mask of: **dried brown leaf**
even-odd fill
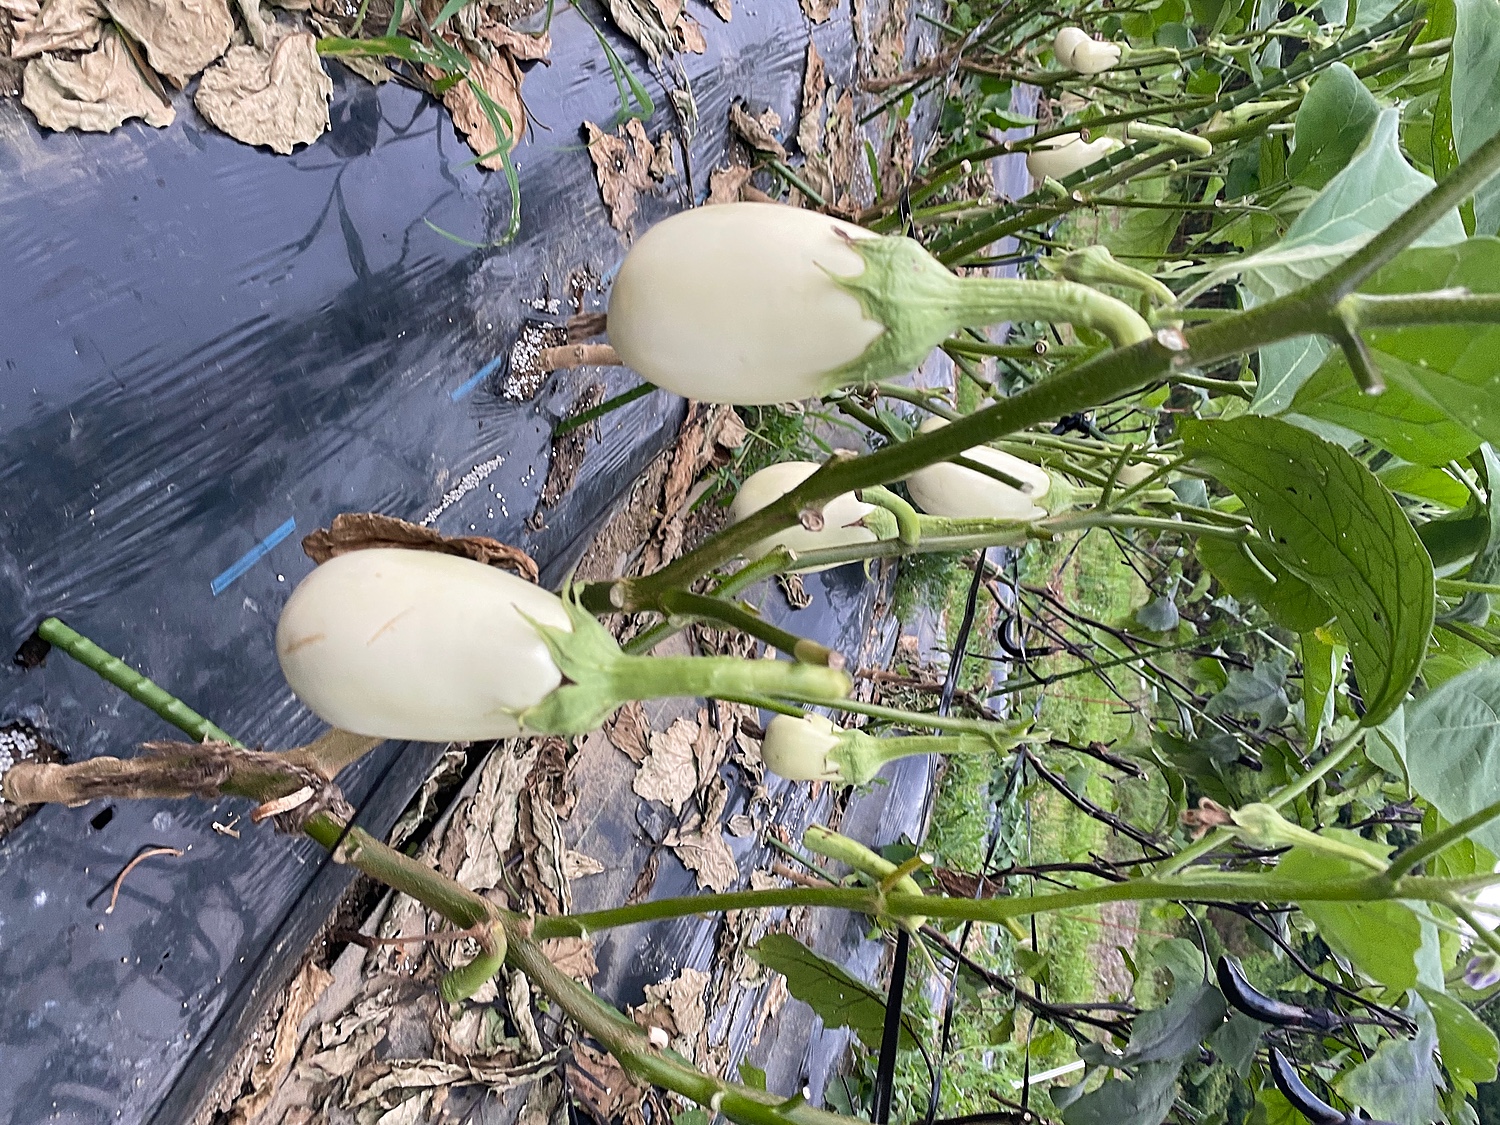
[[[225,52],[234,33],[234,22],[225,0],[101,0],[108,14],[134,39],[144,47],[149,64],[179,88]]]
[[[732,0],[710,0],[710,4],[716,14],[723,22],[727,23],[731,22],[733,13]]]
[[[745,109],[742,103],[738,102],[731,105],[729,115],[732,130],[748,145],[754,150],[784,161],[787,156],[786,150],[762,121],[750,115]]]
[[[692,16],[683,14],[674,26],[680,43],[683,49],[691,53],[698,54],[706,54],[707,44],[701,26]]]
[[[514,147],[527,128],[527,120],[520,94],[522,75],[516,60],[506,51],[497,51],[493,63],[469,55],[470,65],[465,79],[454,84],[443,95],[444,104],[449,110],[455,126],[478,157],[480,166],[494,170],[503,167],[506,153]],[[499,110],[498,116],[504,135],[498,137],[484,106],[475,90],[476,86],[484,91]]]
[[[670,832],[664,842],[671,847],[685,867],[695,873],[699,887],[722,893],[731,889],[738,879],[738,868],[733,854],[723,836],[721,820],[727,801],[727,789],[722,781],[715,780],[710,787],[702,821],[697,829],[686,833]]]
[[[552,45],[549,31],[545,31],[538,35],[517,31],[502,23],[489,22],[479,27],[478,36],[505,50],[518,62],[531,61],[548,62]]]
[[[608,7],[612,18],[621,31],[640,45],[654,66],[659,65],[663,56],[673,50],[675,46],[670,24],[664,23],[660,12],[651,0],[608,0]]]
[[[281,154],[290,154],[297,144],[312,144],[329,126],[329,102],[334,88],[319,59],[314,35],[304,33],[285,34],[267,50],[251,46],[232,47],[222,61],[204,72],[194,100],[197,107],[212,124],[236,139],[250,145],[264,145]]]
[[[426,550],[463,557],[511,571],[531,582],[538,579],[537,565],[525,552],[488,537],[480,536],[448,537],[433,529],[377,513],[344,513],[335,517],[329,529],[320,529],[303,538],[303,550],[316,564],[356,550],[385,547]]]
[[[231,1112],[231,1125],[243,1125],[254,1118],[270,1103],[278,1086],[290,1068],[299,1042],[298,1032],[303,1019],[316,1003],[333,979],[329,972],[314,962],[309,962],[290,983],[281,1015],[277,1018],[269,1047],[260,1052],[248,1078],[249,1091],[237,1100]]]
[[[585,853],[572,849],[568,849],[563,856],[561,865],[563,873],[569,880],[586,877],[599,874],[605,872],[605,865],[597,859]]]
[[[747,186],[753,171],[747,166],[731,164],[726,167],[713,169],[710,175],[710,188],[708,204],[730,203],[739,201],[743,189]]]
[[[665,732],[652,732],[649,737],[650,752],[637,773],[632,785],[634,792],[642,798],[662,802],[678,814],[697,787],[694,747],[699,725],[691,719],[679,718]]]
[[[133,61],[118,34],[107,32],[98,49],[72,63],[48,54],[31,60],[25,68],[22,102],[45,128],[61,131],[73,128],[85,131],[108,132],[130,118],[140,117],[152,126],[165,127],[174,120],[174,110],[157,98]]]
[[[14,18],[11,58],[24,59],[46,52],[88,50],[98,43],[102,35],[104,11],[98,0],[49,0],[38,11],[33,3],[28,12],[20,6],[6,6]]]
[[[658,138],[648,168],[648,173],[654,181],[661,182],[675,175],[676,167],[675,163],[676,141],[672,131],[664,131]]]
[[[645,1090],[634,1083],[613,1058],[582,1043],[574,1043],[573,1056],[568,1069],[574,1092],[580,1098],[599,1121],[612,1121],[640,1105]]]
[[[598,972],[592,937],[565,937],[544,940],[541,944],[542,951],[557,968],[576,980],[587,982]]]
[[[804,155],[815,153],[821,149],[823,130],[823,111],[827,89],[826,66],[813,40],[809,37],[801,96],[798,128],[796,136],[798,147]]]
[[[697,1058],[700,1040],[706,1023],[705,992],[711,980],[710,973],[688,966],[677,977],[644,987],[645,1003],[631,1010],[631,1017],[638,1026],[647,1029],[657,1028],[666,1033],[671,1048],[691,1060]]]
[[[846,89],[839,94],[827,124],[826,139],[829,175],[840,192],[847,193],[851,190],[858,149],[854,106],[851,92]]]
[[[827,21],[838,6],[838,0],[800,0],[802,9],[809,20],[816,24],[820,24]]]
[[[630,701],[621,708],[607,728],[608,737],[611,743],[638,764],[645,760],[649,752],[650,724],[639,701]]]
[[[639,120],[632,118],[619,134],[606,133],[590,122],[584,122],[588,149],[602,197],[610,216],[611,226],[628,235],[638,204],[638,194],[651,186],[650,167],[655,151]]]

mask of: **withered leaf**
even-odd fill
[[[753,171],[747,166],[732,164],[722,168],[714,168],[710,175],[710,188],[708,205],[737,202],[751,177]]]
[[[453,84],[443,95],[444,104],[449,110],[455,126],[478,157],[480,166],[494,170],[503,166],[506,152],[513,148],[526,129],[527,120],[520,94],[522,75],[516,60],[506,51],[496,51],[495,62],[486,62],[469,55],[470,65],[466,78]],[[499,111],[497,115],[504,134],[498,137],[476,88],[483,90]]]
[[[293,33],[282,36],[269,50],[246,45],[231,48],[222,61],[205,71],[194,99],[197,107],[212,124],[245,144],[264,145],[281,154],[291,154],[295,145],[314,142],[329,126],[329,102],[334,88],[318,57],[315,37],[306,33]]]
[[[638,205],[638,194],[651,186],[650,167],[655,151],[640,121],[632,117],[625,125],[621,134],[606,133],[591,122],[584,122],[589,153],[604,202],[610,215],[611,225],[620,232],[628,234]]]
[[[637,773],[632,785],[633,791],[644,799],[659,801],[678,813],[697,787],[697,775],[694,750],[699,725],[691,719],[679,718],[665,732],[652,732],[649,737],[650,752]]]
[[[786,150],[765,125],[747,112],[742,103],[736,102],[730,106],[730,121],[732,129],[748,145],[753,149],[784,161],[787,156]]]
[[[722,781],[717,780],[709,787],[707,803],[701,823],[696,830],[683,833],[673,830],[664,840],[687,868],[695,873],[699,887],[722,893],[730,890],[738,879],[738,868],[733,854],[723,836],[721,821],[727,801],[727,789]]]
[[[732,0],[710,0],[711,7],[723,22],[727,23],[731,22],[733,13]]]
[[[822,146],[823,124],[822,120],[827,84],[825,64],[813,40],[809,38],[801,96],[798,126],[796,137],[798,146],[804,155],[817,152]]]
[[[479,37],[503,49],[519,62],[530,61],[550,62],[549,56],[552,44],[549,32],[545,31],[538,35],[517,31],[502,23],[488,22],[479,28]]]
[[[104,11],[97,0],[49,0],[37,11],[33,5],[27,18],[16,18],[13,27],[14,39],[11,49],[11,58],[26,59],[45,52],[88,50],[99,42],[103,29]]]
[[[576,980],[587,982],[598,972],[592,937],[565,937],[544,940],[541,944],[542,951],[556,967]]]
[[[611,17],[621,31],[640,45],[654,66],[659,65],[662,57],[673,49],[674,42],[670,24],[664,23],[661,13],[651,0],[607,0]]]
[[[110,31],[96,50],[71,63],[47,54],[31,60],[25,69],[22,102],[44,127],[59,131],[75,128],[85,131],[108,132],[130,118],[140,117],[152,126],[165,127],[174,120],[174,110],[154,95],[117,34]]]
[[[149,64],[180,89],[191,78],[223,54],[228,47],[234,30],[233,20],[225,0],[102,0],[106,11],[132,38],[144,46]]]
[[[689,1059],[696,1058],[699,1039],[706,1023],[705,992],[711,980],[709,972],[686,966],[678,976],[644,987],[645,1002],[631,1011],[632,1019],[643,1028],[657,1028],[669,1035],[671,1048]]]
[[[359,550],[384,547],[426,550],[463,557],[511,571],[534,583],[539,573],[536,563],[524,551],[484,536],[448,537],[435,530],[379,513],[343,513],[335,517],[330,527],[314,531],[303,539],[303,551],[316,563],[320,564],[340,555]]]
[[[674,25],[681,46],[688,52],[698,54],[705,54],[707,47],[706,39],[703,34],[701,25],[691,15],[683,14]]]
[[[851,92],[846,89],[839,94],[828,122],[826,138],[830,177],[839,190],[846,193],[851,189],[858,150],[857,144],[854,106]]]
[[[293,980],[289,987],[283,1009],[275,1024],[269,1048],[260,1052],[249,1077],[250,1090],[235,1103],[235,1116],[242,1121],[251,1120],[269,1104],[279,1083],[290,1067],[298,1044],[298,1032],[300,1023],[333,979],[330,973],[315,962],[309,962]]]
[[[574,1043],[573,1056],[568,1069],[573,1090],[599,1121],[613,1121],[627,1111],[639,1106],[645,1092],[641,1086],[636,1085],[613,1058],[582,1043]]]
[[[676,142],[672,131],[664,131],[657,140],[654,153],[647,170],[654,181],[661,182],[676,174],[675,157]]]
[[[576,850],[567,849],[562,857],[561,866],[564,876],[570,880],[599,874],[605,871],[605,865],[594,857]]]
[[[807,17],[815,24],[820,24],[827,21],[838,6],[838,0],[800,0],[802,9]]]

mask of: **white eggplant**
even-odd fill
[[[1070,282],[955,276],[912,239],[882,236],[814,212],[774,204],[736,203],[692,209],[662,221],[636,241],[621,266],[608,302],[608,336],[621,361],[658,386],[699,401],[762,405],[811,398],[846,385],[871,383],[907,374],[956,330],[1012,319],[1059,321],[1096,328],[1121,347],[1149,337],[1149,328],[1132,308],[1106,295]]]
[[[985,734],[918,735],[895,738],[875,738],[857,730],[839,728],[822,715],[808,713],[801,716],[778,715],[771,720],[762,743],[761,759],[769,771],[787,780],[810,781],[827,780],[853,785],[868,785],[888,762],[916,755],[977,753],[1008,749],[1029,736],[1029,723],[993,728]]]
[[[976,446],[965,451],[965,457],[996,470],[1020,482],[1023,487],[1018,489],[977,471],[949,462],[939,462],[918,470],[907,478],[906,483],[913,500],[921,510],[932,515],[961,519],[984,518],[1029,522],[1047,516],[1047,510],[1040,506],[1053,486],[1050,474],[1039,466],[988,446]],[[948,424],[943,418],[929,418],[918,430],[925,434]]]
[[[1119,44],[1087,38],[1074,48],[1068,66],[1078,74],[1091,75],[1111,70],[1119,64],[1122,52]]]
[[[1111,137],[1100,137],[1085,143],[1079,133],[1068,133],[1041,141],[1037,147],[1028,152],[1026,161],[1028,172],[1037,180],[1049,178],[1060,180],[1106,156],[1121,147],[1121,142]]]
[[[1069,26],[1060,29],[1055,37],[1053,45],[1054,56],[1059,67],[1072,70],[1072,57],[1077,47],[1090,40],[1089,34],[1077,27]]]
[[[434,741],[515,737],[523,730],[517,714],[538,704],[561,683],[562,674],[533,622],[570,630],[570,617],[559,597],[516,576],[470,560],[430,552],[396,549],[369,549],[338,556],[319,566],[296,588],[282,612],[275,643],[283,672],[294,693],[318,716],[335,727],[366,736]]]
[[[828,548],[873,543],[879,538],[874,531],[860,522],[877,509],[861,501],[849,492],[827,501],[822,508],[823,525],[820,530],[811,530],[799,524],[779,531],[756,544],[744,553],[752,560],[760,558],[778,546],[785,546],[797,553]],[[817,463],[792,461],[779,463],[758,471],[744,481],[730,507],[731,521],[738,523],[799,486],[821,467]],[[830,568],[826,567],[810,568],[806,574]]]
[[[844,733],[823,715],[808,714],[801,717],[778,715],[771,720],[761,746],[761,759],[768,770],[784,779],[797,781],[838,780],[839,772],[828,756],[837,748]]]

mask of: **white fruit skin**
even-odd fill
[[[1158,466],[1147,462],[1139,462],[1122,466],[1117,475],[1117,484],[1123,487],[1131,487],[1142,482],[1155,473]]]
[[[825,393],[827,374],[857,359],[885,328],[866,316],[858,300],[828,276],[858,277],[865,261],[844,239],[874,237],[862,228],[802,209],[766,203],[735,203],[702,207],[674,215],[653,227],[630,248],[612,288],[608,308],[608,339],[625,363],[655,385],[699,401],[750,405],[797,401]]]
[[[319,566],[296,588],[281,615],[276,634],[277,653],[288,685],[309,709],[336,728],[365,736],[438,742],[513,737],[522,731],[512,712],[532,707],[559,685],[562,677],[540,636],[522,613],[544,624],[570,629],[567,613],[557,596],[520,578],[475,561],[430,552],[396,549],[369,549],[338,556]]]
[[[1120,146],[1120,142],[1110,137],[1101,137],[1085,144],[1077,133],[1069,133],[1043,141],[1040,146],[1027,154],[1027,170],[1037,180],[1049,177],[1061,179],[1093,163]]]
[[[1054,40],[1053,48],[1056,61],[1061,68],[1073,69],[1073,56],[1079,45],[1089,41],[1089,35],[1079,28],[1070,26],[1060,29]]]
[[[801,718],[785,715],[778,715],[771,720],[761,747],[761,758],[767,769],[781,778],[796,781],[832,780],[839,777],[838,770],[828,762],[827,755],[838,745],[840,733],[827,718],[819,715],[807,715]]]
[[[1051,486],[1051,477],[1041,467],[986,445],[965,450],[965,456],[1011,476],[1029,487],[1025,493],[976,471],[946,461],[924,467],[907,478],[906,483],[912,498],[921,510],[931,515],[953,518],[984,518],[1028,521],[1042,518],[1047,512],[1035,503],[1045,497]],[[919,432],[929,432],[947,424],[945,419],[931,418],[919,428]]]
[[[823,506],[824,526],[821,531],[811,531],[800,526],[784,529],[759,542],[744,553],[752,560],[762,557],[775,547],[783,545],[798,553],[815,550],[876,542],[875,532],[857,523],[873,510],[873,506],[859,500],[850,492],[831,499]],[[730,508],[731,520],[737,523],[794,489],[821,467],[817,463],[793,461],[779,463],[756,472],[743,483]],[[831,567],[808,568],[801,573],[814,573]]]
[[[1103,42],[1087,38],[1072,49],[1070,61],[1067,65],[1077,73],[1087,75],[1097,74],[1111,69],[1118,65],[1121,57],[1121,48],[1117,43]]]

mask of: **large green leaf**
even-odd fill
[[[1183,423],[1183,446],[1243,500],[1268,554],[1287,571],[1306,583],[1334,612],[1349,646],[1366,712],[1363,722],[1376,725],[1400,705],[1420,668],[1433,622],[1435,599],[1432,563],[1401,507],[1366,467],[1343,449],[1297,427],[1275,419],[1247,416],[1229,421]]]
[[[1457,22],[1453,40],[1451,70],[1451,93],[1452,132],[1458,157],[1464,160],[1500,128],[1500,6],[1500,0],[1455,0]],[[1475,191],[1475,233],[1485,235],[1500,233],[1500,184],[1494,177]]]
[[[1364,333],[1376,364],[1391,386],[1386,394],[1371,397],[1358,391],[1342,352],[1333,353],[1297,392],[1291,410],[1331,421],[1367,435],[1409,462],[1431,466],[1466,456],[1483,440],[1500,443],[1500,327],[1463,324],[1410,327]],[[1500,239],[1485,236],[1446,246],[1407,250],[1370,280],[1361,292],[1390,294],[1462,288],[1478,293],[1500,291]]]
[[[1307,584],[1280,566],[1264,545],[1247,543],[1241,544],[1227,539],[1202,537],[1193,545],[1198,558],[1238,601],[1258,604],[1282,627],[1300,633],[1319,627],[1333,618],[1333,611]]]
[[[810,1005],[827,1027],[849,1027],[867,1047],[875,1050],[881,1043],[887,997],[884,993],[848,973],[839,966],[815,953],[793,937],[783,934],[768,934],[747,951],[757,962],[785,976],[790,995]],[[916,1049],[917,1043],[904,1017],[899,1046],[905,1050]]]
[[[1494,1081],[1497,1074],[1497,1064],[1500,1060],[1500,1042],[1495,1033],[1464,1004],[1446,993],[1422,988],[1421,994],[1430,1007],[1435,1023],[1443,1065],[1454,1076],[1477,1084]]]
[[[1403,991],[1414,986],[1418,979],[1418,956],[1423,944],[1422,921],[1412,909],[1399,901],[1346,903],[1313,901],[1299,903],[1299,907],[1317,926],[1319,935],[1333,950],[1352,961],[1367,975],[1389,987]],[[1367,877],[1370,869],[1353,861],[1297,846],[1288,851],[1277,864],[1277,873],[1283,877],[1311,881]],[[1346,831],[1326,828],[1323,834],[1372,852],[1383,859],[1387,850]]]
[[[1371,1117],[1398,1125],[1428,1125],[1442,1119],[1437,1096],[1443,1078],[1435,1057],[1438,1046],[1438,1038],[1432,1015],[1426,1003],[1414,995],[1406,1012],[1418,1023],[1417,1035],[1410,1039],[1388,1040],[1380,1045],[1373,1057],[1343,1075],[1336,1083],[1339,1092],[1353,1104],[1369,1113]]]
[[[1413,204],[1433,186],[1432,180],[1408,164],[1399,147],[1399,110],[1389,108],[1379,114],[1362,149],[1295,220],[1281,243],[1215,271],[1196,290],[1240,273],[1247,305],[1261,304],[1299,288],[1327,272]],[[1274,414],[1287,408],[1300,384],[1318,368],[1330,347],[1319,337],[1305,337],[1272,344],[1261,350],[1261,371],[1253,407],[1257,413]],[[1426,231],[1415,244],[1436,246],[1461,241],[1466,235],[1457,211],[1450,212]]]
[[[1180,1070],[1180,1062],[1157,1062],[1140,1065],[1130,1079],[1109,1078],[1096,1090],[1085,1094],[1064,1109],[1062,1115],[1065,1125],[1162,1125],[1175,1100],[1177,1076]]]
[[[1349,162],[1380,113],[1380,105],[1352,70],[1342,63],[1335,63],[1316,80],[1297,113],[1294,129],[1294,147],[1287,165],[1287,172],[1294,181],[1315,188],[1322,188]]]
[[[1406,765],[1412,788],[1452,824],[1465,818],[1500,799],[1500,662],[1492,660],[1442,683],[1415,704],[1406,708]],[[1492,822],[1473,832],[1474,839],[1493,852],[1500,853],[1500,822]]]

